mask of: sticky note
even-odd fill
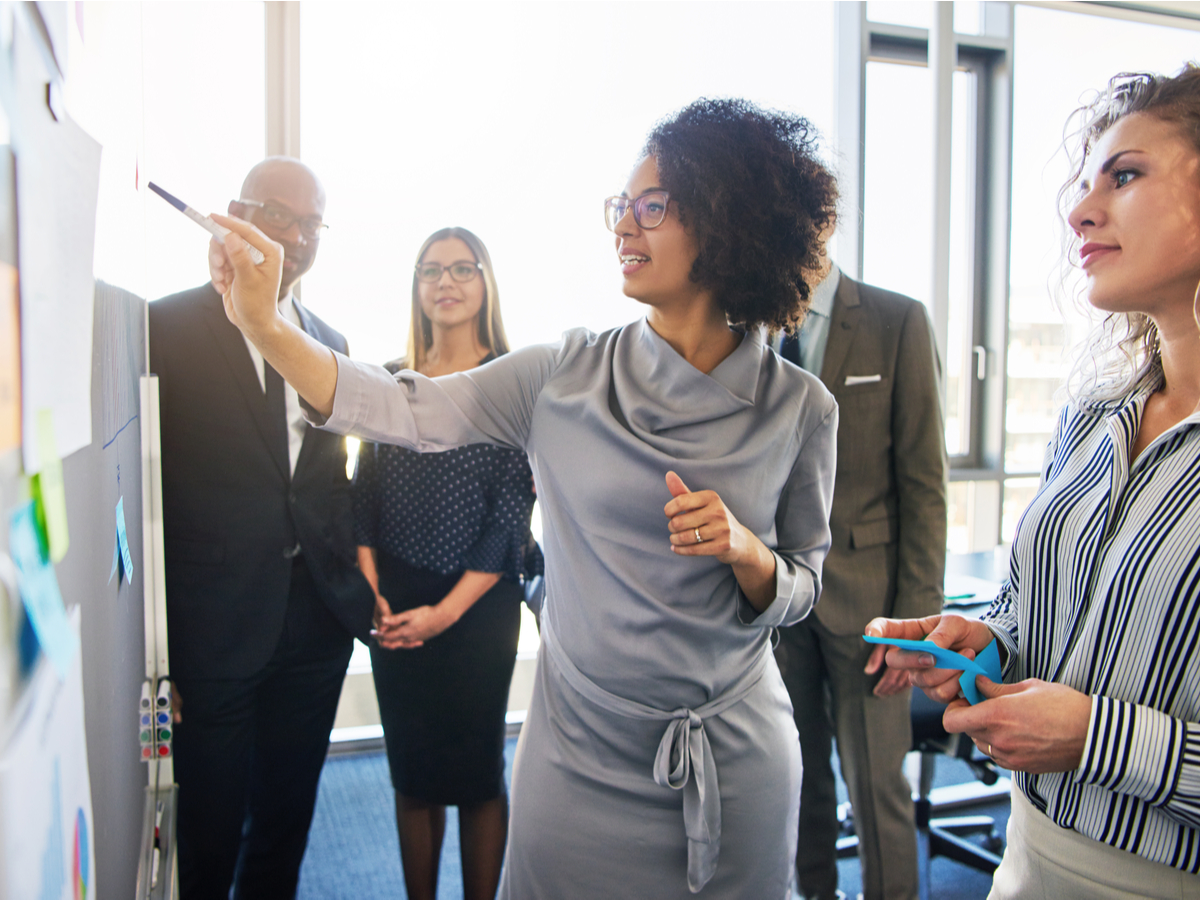
[[[69,623],[53,566],[43,553],[38,533],[34,501],[30,501],[16,510],[12,515],[10,523],[10,552],[17,569],[19,591],[29,619],[41,647],[54,666],[61,680],[65,680],[72,660],[79,647],[79,638]]]
[[[41,409],[37,411],[36,421],[39,470],[33,479],[32,491],[37,507],[38,521],[43,527],[51,561],[58,562],[65,556],[69,543],[65,494],[61,460],[58,455],[54,429],[53,410]]]
[[[128,583],[132,584],[133,564],[127,537],[125,517],[123,509],[123,497],[121,497],[116,506],[116,526],[118,543],[125,574]]]
[[[982,675],[994,682],[1002,682],[1002,672],[998,650],[995,639],[973,660],[953,651],[942,648],[929,641],[877,637],[864,635],[864,640],[871,643],[888,645],[915,652],[931,654],[939,668],[961,670],[964,674],[958,679],[964,695],[973,706],[984,699],[978,692],[975,681],[976,675]]]

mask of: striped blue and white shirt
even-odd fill
[[[1021,519],[1012,549],[1009,580],[984,618],[1008,649],[1005,682],[1034,678],[1065,684],[1093,697],[1088,736],[1079,769],[1061,774],[1015,774],[1015,782],[1032,804],[1058,824],[1110,845],[1190,873],[1200,873],[1200,414],[1194,414],[1154,440],[1130,465],[1129,457],[1147,398],[1161,385],[1161,372],[1149,378],[1125,400],[1086,409],[1071,404],[1062,411],[1046,457],[1040,489]]]

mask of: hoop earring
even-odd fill
[[[1194,293],[1193,308],[1193,317],[1198,329],[1200,329],[1200,283],[1198,283],[1196,290]]]

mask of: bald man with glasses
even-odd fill
[[[178,839],[181,895],[186,900],[235,898],[293,898],[330,733],[354,636],[368,640],[375,598],[356,566],[344,440],[338,436],[310,428],[302,418],[299,398],[227,319],[220,296],[210,283],[150,304],[150,371],[159,376],[168,623],[172,675],[180,700],[175,738],[175,775],[179,784]],[[228,213],[253,223],[286,252],[278,300],[282,314],[326,346],[347,353],[345,338],[299,304],[292,288],[314,262],[323,230],[324,190],[314,173],[297,160],[275,156],[253,167]]]

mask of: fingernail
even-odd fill
[[[926,666],[930,666],[934,664],[934,658],[932,655],[922,653],[919,657],[919,664]]]

